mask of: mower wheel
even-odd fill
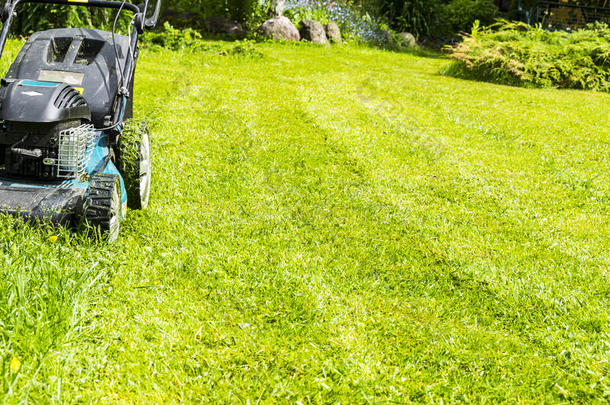
[[[97,174],[92,179],[84,199],[84,214],[85,224],[92,229],[98,229],[102,237],[110,243],[115,241],[119,235],[121,215],[121,189],[119,176],[115,174]]]
[[[129,120],[126,123],[118,142],[117,166],[124,180],[128,199],[128,207],[132,209],[146,209],[148,205],[150,193],[152,168],[149,132],[146,124]]]

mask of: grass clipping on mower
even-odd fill
[[[119,159],[118,157],[119,168],[123,176],[128,195],[128,200],[135,201],[136,196],[130,195],[132,190],[138,190],[137,186],[140,180],[140,149],[141,137],[144,130],[145,124],[134,120],[127,120],[119,141]]]

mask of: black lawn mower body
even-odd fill
[[[59,224],[76,225],[84,221],[109,235],[109,239],[117,238],[119,221],[125,217],[129,194],[136,201],[130,201],[130,206],[145,208],[150,190],[150,153],[147,134],[139,133],[139,173],[125,173],[121,159],[121,140],[126,134],[126,123],[133,116],[133,80],[139,53],[138,44],[139,35],[146,29],[152,29],[156,24],[161,4],[158,0],[151,17],[147,18],[148,0],[139,7],[123,1],[83,0],[8,0],[0,14],[3,24],[0,40],[0,57],[4,48],[12,19],[18,6],[24,3],[37,3],[108,8],[131,12],[133,16],[130,36],[92,29],[62,28],[35,33],[26,42],[0,85],[0,211],[38,220],[47,219]]]

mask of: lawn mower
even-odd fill
[[[139,6],[123,1],[87,0],[7,0],[0,14],[3,25],[0,37],[0,58],[5,47],[11,23],[18,6],[29,3],[108,8],[117,10],[112,32],[93,29],[73,28],[52,29],[31,34],[0,84],[0,212],[17,215],[36,222],[47,221],[67,226],[84,226],[94,229],[108,241],[115,241],[128,208],[145,209],[148,204],[151,182],[151,160],[148,130],[145,125],[133,121],[133,94],[134,74],[139,53],[138,40],[143,31],[155,28],[162,1],[157,0],[154,11],[147,0]],[[128,35],[120,35],[115,32],[121,12],[132,12]]]

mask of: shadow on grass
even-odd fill
[[[335,43],[319,44],[304,40],[298,41],[270,39],[261,35],[255,34],[248,35],[243,38],[238,38],[224,34],[216,34],[201,32],[203,41],[220,41],[230,43],[245,41],[257,44],[269,43],[278,44],[290,47],[299,48],[309,48],[348,47],[382,50],[399,54],[406,54],[421,57],[437,59],[442,59],[446,57],[440,50],[424,47],[417,46],[412,48],[395,46],[390,45],[386,46],[351,41],[347,41],[339,44]]]
[[[106,236],[101,233],[99,228],[93,228],[89,226],[82,220],[65,222],[64,220],[54,221],[49,218],[38,218],[24,212],[9,213],[7,212],[0,212],[0,229],[6,230],[10,229],[21,234],[31,237],[49,244],[60,244],[76,246],[104,246],[109,244]]]
[[[382,47],[378,49],[383,49],[390,52],[401,54],[407,54],[419,57],[429,58],[436,59],[445,59],[446,57],[441,51],[429,48],[417,46],[413,48],[404,48]]]
[[[498,70],[495,74],[486,69],[485,70],[469,69],[463,63],[454,60],[441,67],[437,73],[438,76],[442,76],[469,81],[499,85],[532,90],[552,90],[573,91],[592,92],[604,94],[610,94],[610,92],[600,90],[586,89],[574,87],[545,86],[521,80],[513,76],[502,74]]]
[[[449,61],[449,63],[440,68],[437,75],[478,82],[488,83],[513,87],[532,89],[539,89],[544,88],[523,81],[511,76],[505,75],[496,75],[492,74],[487,71],[481,71],[468,69],[464,64],[458,61]]]
[[[444,59],[447,57],[439,50],[427,47],[418,46],[412,47],[405,47],[393,45],[379,45],[367,43],[349,43],[349,42],[345,45],[358,47],[367,49],[380,50],[390,52],[396,54],[405,54],[420,57],[436,59]]]

